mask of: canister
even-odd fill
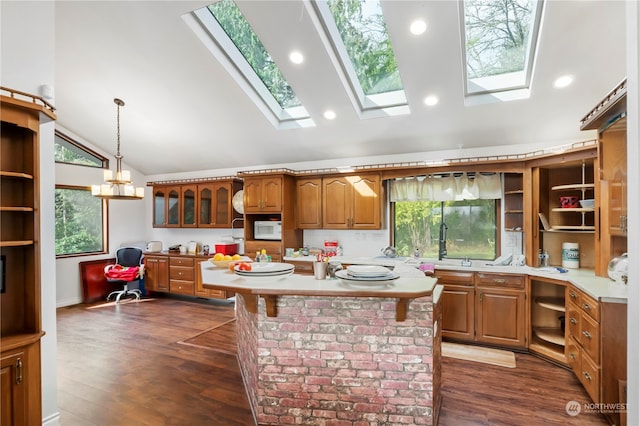
[[[564,242],[562,245],[562,267],[566,268],[575,269],[579,269],[579,260],[580,256],[578,243]]]

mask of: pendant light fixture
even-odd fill
[[[115,157],[116,159],[116,169],[115,174],[109,169],[104,170],[104,183],[100,185],[92,185],[92,195],[100,198],[109,199],[142,199],[144,196],[144,187],[133,188],[130,171],[126,170],[122,170],[122,156],[120,152],[120,108],[126,104],[121,99],[115,98],[114,102],[117,106],[117,148]]]

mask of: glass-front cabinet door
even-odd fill
[[[197,210],[196,201],[196,197],[197,185],[183,185],[181,189],[182,217],[181,225],[184,227],[196,227],[196,214]]]
[[[153,194],[154,192],[154,206],[153,227],[162,227],[166,226],[167,211],[166,210],[166,197],[167,195],[166,188],[162,187],[154,187]]]
[[[210,183],[205,185],[198,185],[198,200],[199,208],[198,227],[204,227],[211,226],[212,220],[212,189]]]
[[[230,184],[214,184],[215,203],[214,224],[219,227],[229,227],[231,219],[230,217],[231,211],[231,191]]]
[[[180,187],[167,187],[167,220],[166,227],[180,227]]]

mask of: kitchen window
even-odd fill
[[[417,249],[421,257],[436,259],[444,258],[494,260],[497,255],[498,206],[502,193],[501,175],[493,173],[479,173],[473,174],[457,173],[431,176],[408,177],[390,181],[390,191],[393,244],[400,256],[412,256]]]
[[[102,156],[62,133],[56,130],[55,132],[54,145],[54,159],[56,163],[61,163],[77,165],[99,168],[108,168],[108,160]]]
[[[107,201],[93,196],[90,188],[84,187],[56,185],[55,192],[55,244],[56,256],[60,257],[106,253],[107,241]]]
[[[421,257],[435,259],[444,258],[494,260],[497,256],[496,248],[497,228],[497,200],[472,200],[439,202],[435,201],[400,201],[393,203],[392,211],[393,243],[399,256],[413,256],[415,249],[419,251]],[[444,236],[444,245],[439,241]],[[442,249],[446,249],[446,253],[441,254]]]

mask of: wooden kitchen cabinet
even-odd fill
[[[529,350],[553,361],[560,364],[567,364],[568,360],[566,353],[569,348],[565,338],[567,323],[566,319],[568,315],[565,300],[565,282],[544,278],[530,277],[530,331]]]
[[[181,256],[170,256],[169,261],[169,292],[177,294],[191,295],[195,295],[195,263],[193,257]]]
[[[185,228],[197,226],[197,220],[196,216],[197,208],[197,185],[194,184],[190,185],[180,185],[180,203],[181,209],[180,222],[180,226]]]
[[[222,290],[217,290],[205,288],[203,287],[202,276],[200,270],[202,262],[208,262],[208,260],[199,258],[200,259],[195,259],[195,268],[194,272],[195,278],[195,295],[201,297],[221,299],[226,299],[232,296],[233,292],[229,296],[226,291]]]
[[[10,92],[10,96],[0,96],[0,238],[0,255],[3,277],[0,298],[0,424],[4,425],[29,426],[42,424],[40,342],[44,333],[41,322],[40,214],[39,135],[41,124],[55,120],[54,109],[40,98],[3,88],[2,92]],[[31,100],[22,100],[28,96]]]
[[[475,274],[472,272],[459,272],[438,270],[435,275],[439,284],[445,285],[444,286],[441,298],[442,318],[442,333],[443,337],[467,341],[473,341],[475,336],[475,293],[474,278]]]
[[[233,209],[232,202],[232,198],[238,191],[242,189],[242,184],[239,180],[213,181],[197,185],[198,197],[197,209],[198,213],[198,227],[203,228],[231,228],[233,219],[243,217]]]
[[[476,341],[507,347],[518,347],[523,348],[527,346],[526,321],[526,309],[525,276],[510,274],[493,274],[477,273],[476,282],[476,322]]]
[[[165,292],[169,292],[169,258],[166,256],[157,256],[145,255],[145,271],[144,276],[145,290],[150,291]]]
[[[271,176],[253,177],[244,177],[244,204],[245,214],[250,213],[280,213],[282,210],[283,194],[283,178],[280,176]]]
[[[298,178],[296,181],[296,201],[297,205],[296,212],[296,223],[298,228],[303,229],[321,229],[323,225],[322,216],[322,178]]]
[[[328,229],[381,229],[382,193],[381,179],[379,174],[366,175],[324,177],[322,191],[322,210],[323,228]]]
[[[180,227],[181,207],[181,190],[180,186],[154,186],[153,189],[154,198],[153,227]]]
[[[524,224],[524,202],[523,193],[524,195],[523,176],[521,173],[504,173],[504,227],[505,231],[518,232],[522,232]]]

